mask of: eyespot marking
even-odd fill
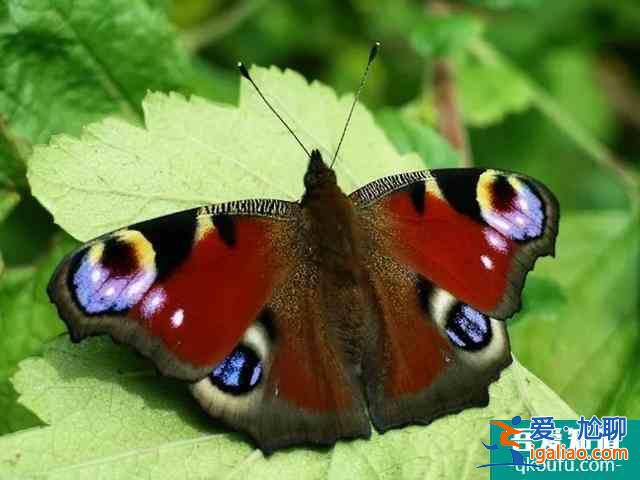
[[[459,303],[450,310],[446,323],[445,330],[452,343],[459,348],[469,351],[476,351],[482,349],[490,343],[492,336],[492,331],[489,318],[480,312],[465,304]]]
[[[156,279],[156,270],[154,262],[155,254],[152,246],[141,233],[133,230],[125,230],[116,233],[102,242],[97,242],[87,249],[78,253],[78,259],[73,262],[69,274],[69,287],[79,308],[88,314],[99,314],[121,312],[130,308],[140,300]]]
[[[545,215],[543,203],[534,190],[527,182],[513,175],[502,174],[489,170],[480,175],[477,186],[477,199],[480,207],[482,218],[492,227],[507,238],[515,240],[526,240],[536,238],[542,235],[544,231]]]
[[[209,376],[211,382],[223,392],[238,395],[250,392],[258,385],[262,378],[263,369],[261,360],[253,349],[241,344],[219,364],[215,367]]]

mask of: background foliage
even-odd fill
[[[25,172],[34,145],[48,143],[55,134],[79,135],[83,126],[111,114],[142,125],[142,100],[148,90],[194,94],[219,102],[236,104],[238,97],[237,61],[294,68],[310,80],[319,79],[343,94],[354,90],[373,39],[384,45],[362,99],[400,152],[416,151],[429,166],[448,165],[456,158],[441,149],[443,138],[435,132],[457,107],[464,122],[461,162],[518,170],[541,179],[559,196],[562,212],[557,260],[542,259],[526,285],[523,311],[510,322],[513,349],[522,363],[550,386],[580,414],[640,415],[640,318],[638,313],[640,118],[640,5],[634,0],[476,0],[441,2],[383,1],[144,0],[3,0],[0,4],[0,406],[0,432],[7,433],[39,424],[40,420],[18,402],[10,379],[22,359],[42,351],[44,343],[64,330],[43,289],[57,260],[74,244],[31,193]]]

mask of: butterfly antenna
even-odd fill
[[[248,71],[242,62],[238,62],[237,66],[242,76],[248,80],[254,88],[264,102],[268,107],[280,121],[287,129],[295,139],[300,146],[304,150],[308,157],[310,157],[310,153],[298,137],[281,116],[274,108],[268,100],[264,96],[259,88],[251,77]]]
[[[369,71],[370,67],[378,52],[380,47],[380,42],[375,42],[370,51],[367,64],[352,104],[346,121],[336,150],[330,166],[332,168],[337,158],[337,156],[344,138],[353,113],[355,107],[365,84]]]

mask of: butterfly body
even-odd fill
[[[552,194],[537,182],[517,174],[478,169],[411,172],[383,178],[347,195],[338,186],[335,173],[314,149],[304,178],[305,192],[300,202],[273,200],[246,200],[206,206],[134,225],[92,240],[64,260],[52,279],[48,291],[76,342],[89,335],[107,333],[151,358],[162,373],[190,382],[193,395],[211,416],[251,435],[264,451],[302,443],[331,444],[339,439],[370,436],[372,423],[378,431],[413,423],[428,423],[440,416],[472,406],[487,405],[488,386],[511,361],[504,319],[517,311],[524,278],[538,256],[552,253],[557,230],[558,206]]]

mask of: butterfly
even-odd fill
[[[264,452],[301,444],[331,445],[337,440],[371,436],[371,424],[380,432],[410,424],[426,424],[444,415],[489,403],[488,386],[512,360],[504,320],[519,310],[524,279],[539,255],[553,255],[559,217],[558,201],[542,183],[517,173],[479,168],[428,170],[397,174],[376,180],[347,195],[339,188],[335,172],[316,148],[308,153],[304,195],[298,203],[274,199],[240,200],[200,207],[145,221],[105,234],[83,245],[60,262],[47,290],[75,343],[91,335],[107,334],[150,358],[162,374],[188,382],[193,396],[210,416],[248,434]],[[373,49],[360,88],[375,54]],[[241,65],[243,76],[254,83]]]

